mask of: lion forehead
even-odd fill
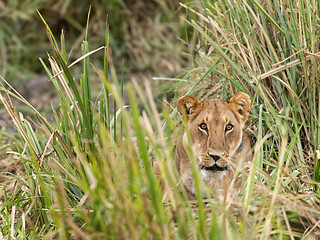
[[[210,100],[206,101],[203,103],[203,107],[196,118],[194,119],[197,123],[198,121],[203,122],[211,122],[215,124],[218,124],[222,122],[237,121],[237,119],[233,111],[230,107],[228,103],[224,101],[215,99]]]

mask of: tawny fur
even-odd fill
[[[247,135],[243,129],[248,118],[251,101],[248,95],[241,92],[235,95],[227,102],[217,99],[213,99],[202,102],[191,96],[185,96],[179,99],[177,105],[178,111],[182,116],[186,115],[188,120],[188,128],[190,133],[192,145],[191,147],[196,165],[203,180],[214,190],[221,188],[232,180],[236,169],[241,158],[245,161],[250,161],[252,157],[250,142]],[[181,142],[177,141],[175,153],[175,163],[179,173],[182,182],[191,200],[195,198],[195,188],[192,170],[191,166],[191,162],[185,149],[183,146],[188,146],[187,134],[184,133]],[[205,170],[215,164],[222,169],[227,166],[227,170],[222,171],[218,171]],[[205,198],[205,193],[202,189],[202,194]]]

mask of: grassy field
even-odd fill
[[[69,52],[64,35],[60,36],[50,30],[52,25],[43,17],[52,49],[47,59],[40,61],[52,82],[60,99],[59,108],[53,111],[54,121],[49,121],[17,92],[12,89],[5,76],[1,78],[1,101],[18,131],[18,135],[8,137],[4,131],[0,132],[0,158],[10,158],[23,164],[21,171],[14,173],[10,180],[2,180],[0,191],[0,238],[15,239],[289,239],[318,239],[320,235],[319,179],[320,99],[319,77],[320,35],[318,29],[320,22],[320,2],[311,0],[221,1],[188,2],[180,5],[180,17],[188,26],[183,40],[189,49],[179,56],[193,59],[188,70],[184,70],[170,86],[177,96],[191,94],[201,99],[212,97],[227,99],[234,93],[242,91],[250,95],[252,102],[249,119],[246,129],[252,141],[254,156],[252,163],[247,163],[250,169],[249,175],[245,176],[241,168],[237,173],[244,179],[240,194],[234,194],[233,187],[216,192],[208,188],[212,198],[203,200],[200,195],[195,202],[188,201],[186,194],[182,189],[174,163],[174,146],[182,131],[181,124],[175,107],[176,97],[170,103],[164,98],[155,97],[155,90],[149,81],[131,81],[125,84],[126,64],[116,64],[111,51],[112,30],[105,25],[103,47],[90,46],[90,23],[85,29],[78,57],[73,65],[68,59]],[[36,128],[31,119],[15,110],[11,100],[18,99],[37,116]],[[92,78],[98,78],[102,87],[98,97],[93,98]],[[158,180],[152,167],[154,160],[160,164],[161,176]],[[98,55],[101,63],[92,63],[91,59]],[[197,189],[202,183],[196,173]],[[163,46],[164,54],[174,49]],[[109,24],[117,20],[110,17]],[[128,98],[130,103],[126,104],[123,98]],[[164,186],[163,192],[160,186],[160,179]],[[164,202],[163,193],[169,201]],[[172,6],[167,2],[162,7]],[[145,67],[150,62],[145,58]]]

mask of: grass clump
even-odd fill
[[[123,100],[123,81],[117,79],[108,46],[109,34],[106,39],[103,71],[90,66],[90,51],[86,36],[82,46],[82,57],[83,73],[78,83],[67,63],[65,45],[63,35],[60,42],[61,49],[47,25],[54,56],[49,56],[49,66],[43,64],[59,94],[61,101],[58,111],[54,111],[55,123],[49,122],[18,93],[2,89],[1,100],[18,129],[23,147],[16,146],[14,153],[24,163],[25,177],[18,178],[15,190],[8,195],[4,186],[0,195],[5,201],[0,207],[2,221],[0,227],[3,236],[18,238],[105,239],[119,238],[142,239],[150,238],[171,239],[179,238],[204,239],[288,239],[316,237],[318,232],[319,206],[319,168],[317,155],[319,136],[319,104],[318,35],[312,23],[319,23],[319,17],[315,13],[319,11],[319,4],[309,1],[265,1],[263,5],[258,1],[231,2],[224,0],[219,2],[201,1],[201,8],[181,5],[197,17],[186,20],[194,30],[194,36],[199,40],[194,69],[181,78],[190,80],[179,85],[185,92],[204,98],[217,95],[224,99],[239,91],[244,91],[252,97],[253,106],[247,130],[251,136],[255,145],[253,162],[249,163],[250,173],[246,177],[240,193],[235,195],[232,188],[213,194],[211,199],[190,202],[180,185],[174,164],[173,152],[176,139],[179,139],[180,131],[177,127],[174,108],[164,105],[161,113],[157,110],[151,87],[147,82],[144,91],[135,81],[128,90],[130,105],[126,107]],[[34,110],[39,120],[36,132],[23,114],[18,114],[11,105],[9,95],[18,98]],[[94,71],[100,77],[102,89],[98,102],[92,99],[90,81]],[[161,171],[160,180],[156,177],[152,164],[155,160]],[[109,94],[116,100],[111,114]],[[202,183],[195,172],[196,182]]]

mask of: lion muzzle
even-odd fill
[[[218,155],[209,154],[208,152],[208,156],[210,157],[204,159],[202,163],[201,169],[203,169],[209,171],[224,171],[228,170],[228,164],[226,160],[222,157]]]

